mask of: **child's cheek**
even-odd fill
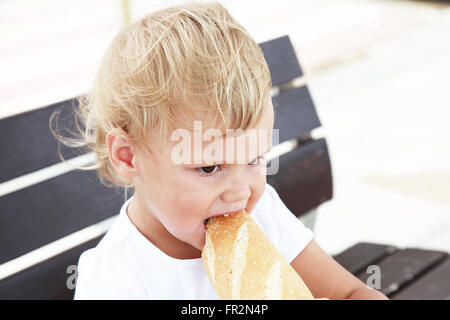
[[[253,184],[251,197],[250,198],[247,207],[248,211],[252,211],[263,194],[265,190],[266,182],[266,177],[264,176],[257,176]]]
[[[200,218],[205,214],[208,207],[207,203],[209,198],[208,193],[204,190],[195,189],[193,185],[190,189],[187,185],[186,188],[173,197],[171,201],[173,206],[176,206],[176,212],[178,212],[182,215],[181,219],[186,218],[191,219]]]

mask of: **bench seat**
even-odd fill
[[[360,242],[333,257],[336,261],[366,284],[371,285],[367,281],[373,273],[368,267],[373,266],[378,266],[380,271],[380,288],[377,288],[392,300],[446,300],[450,299],[450,258],[447,252],[414,248],[405,248],[401,249],[397,247],[385,244],[379,244]]]

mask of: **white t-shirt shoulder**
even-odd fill
[[[80,257],[78,264],[78,274],[74,299],[145,299],[147,294],[137,273],[133,272],[133,263],[126,263],[126,261],[132,261],[136,259],[130,248],[129,234],[122,232],[120,221],[116,221],[115,225],[106,234],[95,248],[85,251]]]
[[[80,257],[78,264],[78,274],[74,299],[191,299],[195,300],[212,299],[219,299],[207,276],[201,259],[176,259],[167,255],[145,238],[130,221],[126,211],[131,198],[123,204],[118,218],[112,227],[95,248],[85,251]],[[312,231],[304,226],[300,220],[291,213],[281,200],[273,187],[266,184],[265,192],[251,213],[252,217],[269,239],[290,264],[302,250],[303,250],[313,237]]]

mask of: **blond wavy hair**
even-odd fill
[[[168,136],[169,130],[183,126],[178,115],[192,111],[204,112],[205,117],[221,128],[246,129],[254,127],[262,115],[266,100],[270,95],[271,80],[269,70],[261,50],[249,34],[230,14],[222,5],[216,2],[188,2],[152,13],[137,21],[126,26],[117,34],[109,45],[101,62],[94,84],[87,94],[79,98],[76,110],[77,135],[69,138],[63,137],[52,130],[59,141],[72,147],[82,147],[96,154],[96,164],[77,169],[86,170],[97,169],[100,180],[106,186],[132,188],[132,184],[117,174],[109,161],[109,154],[106,138],[108,132],[124,133],[151,154],[152,138]]]

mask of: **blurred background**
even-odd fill
[[[312,135],[327,138],[333,173],[334,198],[319,207],[314,228],[316,240],[329,254],[335,254],[358,242],[363,241],[450,251],[450,2],[391,0],[301,0],[255,1],[221,0],[231,13],[260,42],[288,34],[293,42],[323,126]],[[182,1],[120,0],[22,1],[2,0],[0,4],[0,119],[83,94],[92,83],[100,60],[109,41],[127,21],[132,21],[152,11]]]

